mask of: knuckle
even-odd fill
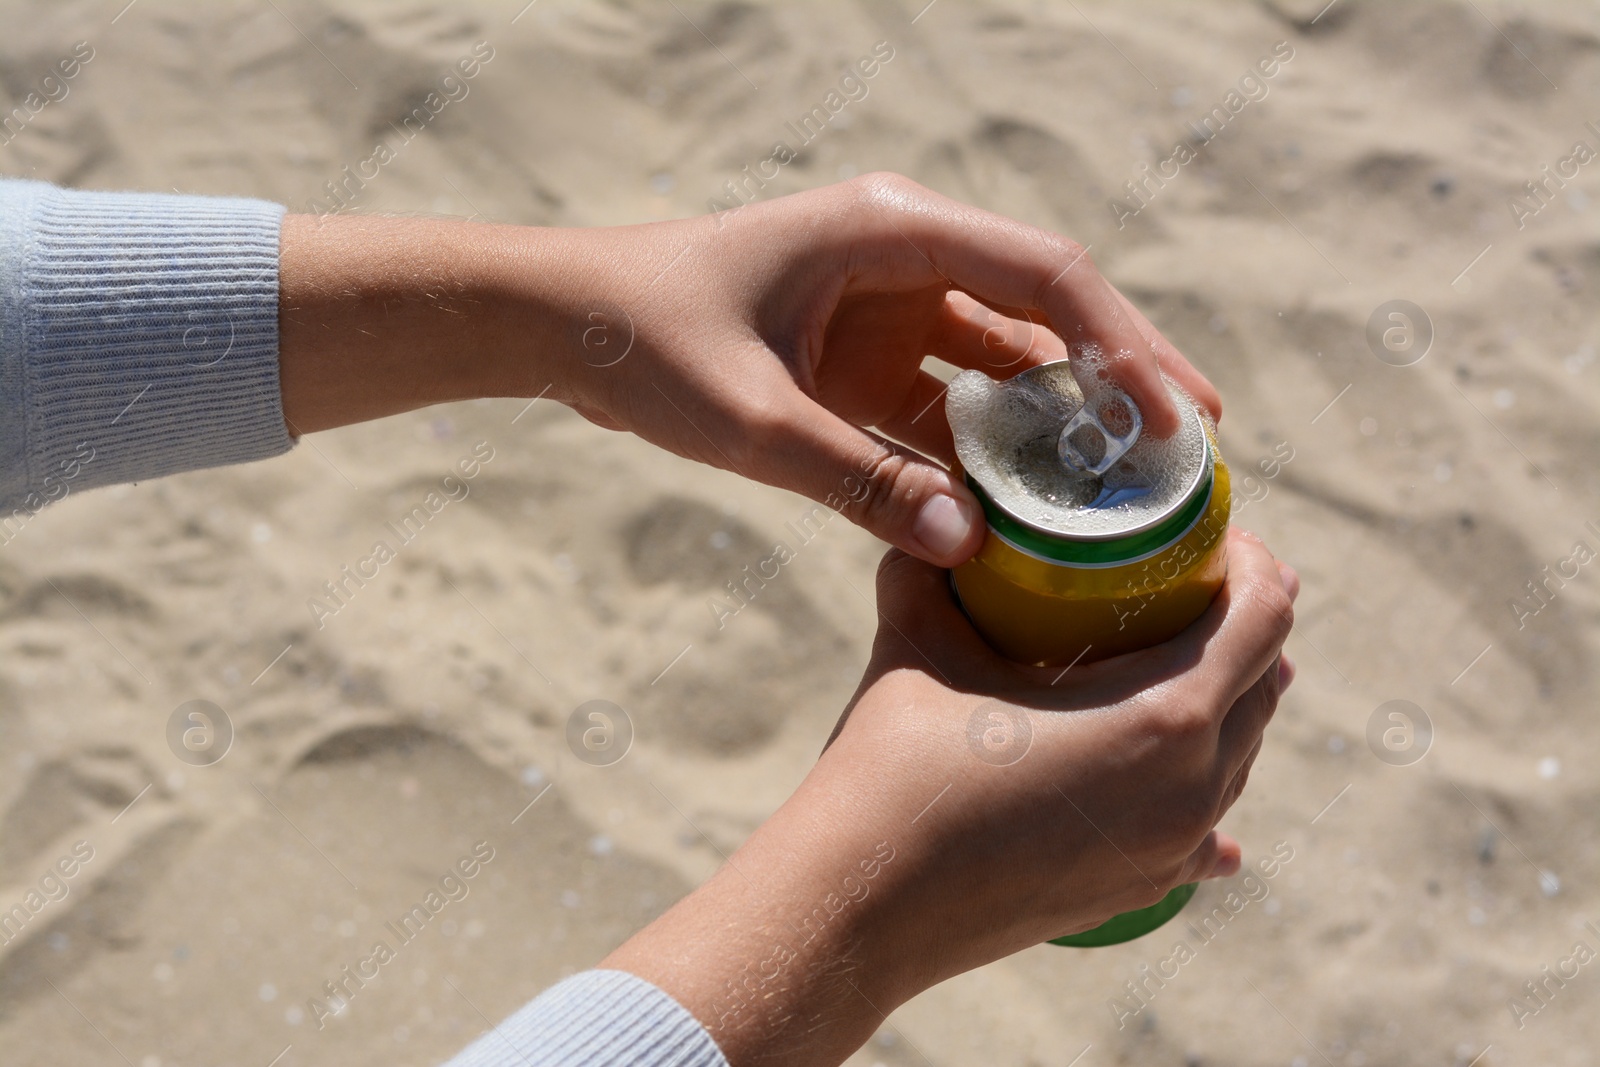
[[[891,546],[879,560],[877,571],[877,577],[881,579],[891,576],[894,572],[897,565],[911,556],[897,548]]]
[[[727,435],[719,446],[726,454],[736,473],[744,473],[759,469],[767,459],[788,447],[796,432],[793,415],[787,404],[756,395],[742,400],[737,415],[740,433]]]
[[[1068,261],[1073,261],[1092,266],[1092,262],[1084,246],[1080,243],[1068,237],[1062,235],[1052,234],[1051,239],[1056,254]]]
[[[1282,695],[1282,687],[1280,678],[1278,660],[1274,659],[1258,684],[1252,688],[1251,698],[1258,703],[1259,721],[1264,728],[1274,715]]]
[[[1277,664],[1275,659],[1258,678],[1238,698],[1229,712],[1230,722],[1237,716],[1242,721],[1252,724],[1255,740],[1259,741],[1262,733],[1274,714],[1279,700],[1280,689]]]
[[[893,207],[904,201],[925,194],[924,188],[912,179],[893,171],[875,171],[864,176],[856,183],[861,195],[871,203],[881,207]]]
[[[1154,880],[1160,888],[1161,892],[1157,900],[1178,887],[1194,880],[1194,874],[1198,852],[1203,841],[1203,836],[1193,840],[1187,852],[1175,849],[1167,865],[1154,875]]]
[[[1058,273],[1047,279],[1042,279],[1033,299],[1033,306],[1045,307],[1045,300],[1051,289],[1063,282],[1069,282],[1085,273],[1094,273],[1096,269],[1084,246],[1070,238],[1046,231],[1040,231],[1046,260],[1058,265]]]
[[[876,574],[876,587],[880,594],[880,602],[884,599],[883,594],[894,585],[907,562],[915,559],[898,548],[890,548],[880,560]]]
[[[1214,709],[1203,702],[1191,699],[1178,699],[1165,702],[1155,726],[1164,742],[1183,744],[1208,739],[1213,729],[1216,717]]]
[[[1163,872],[1152,872],[1149,881],[1142,879],[1130,889],[1128,896],[1128,905],[1122,911],[1139,910],[1153,906],[1161,901],[1174,888],[1181,883],[1180,872],[1176,871],[1170,874]]]
[[[902,483],[911,461],[897,451],[891,450],[868,468],[846,479],[843,494],[846,501],[845,512],[852,520],[864,524],[888,521],[898,508],[904,507],[909,498],[909,490],[902,492]]]
[[[1266,632],[1275,644],[1280,645],[1287,639],[1294,623],[1294,606],[1280,578],[1275,574],[1254,574],[1243,593],[1250,607],[1265,620],[1268,627]]]
[[[1226,798],[1229,806],[1238,800],[1247,787],[1251,766],[1248,762],[1237,774]]]

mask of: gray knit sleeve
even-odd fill
[[[447,1063],[446,1067],[704,1067],[728,1067],[714,1040],[689,1011],[658,987],[629,973],[609,970],[589,970],[573,976],[552,987],[493,1028]]]
[[[9,540],[28,516],[73,490],[280,455],[292,446],[283,418],[278,371],[278,259],[282,206],[257,200],[70,191],[35,182],[0,181],[0,541]],[[562,981],[502,1022],[451,1061],[451,1067],[528,1067],[632,1064],[641,1067],[728,1067],[716,1044],[695,1018],[664,991],[626,972],[595,970]]]
[[[284,426],[278,372],[278,246],[283,207],[259,200],[65,190],[38,182],[0,181],[0,517],[9,538],[18,522],[73,490],[262,458],[286,452],[293,444]]]

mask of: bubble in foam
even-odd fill
[[[1114,385],[1104,353],[1092,344],[1072,344],[1068,360],[1039,366],[1000,383],[976,371],[963,371],[951,381],[945,406],[961,463],[997,506],[1017,520],[1051,533],[1092,540],[1125,536],[1163,520],[1183,503],[1202,479],[1209,455],[1205,424],[1192,399],[1170,379],[1163,378],[1176,407],[1184,414],[1179,431],[1165,441],[1144,435],[1102,476],[1079,472],[1062,463],[1057,449],[1060,432],[1087,401],[1114,433],[1124,433],[1126,417],[1118,425],[1117,406],[1132,402]],[[1093,441],[1073,442],[1088,453]]]

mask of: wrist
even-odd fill
[[[888,1013],[914,993],[899,970],[904,947],[890,944],[895,923],[883,921],[891,902],[890,873],[899,855],[892,842],[842,831],[836,818],[828,826],[783,809],[763,826],[718,874],[610,956],[602,965],[629,971],[665,989],[702,1023],[734,1066],[759,1058],[764,1063],[838,1063],[867,1040]]]

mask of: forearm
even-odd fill
[[[907,954],[893,949],[895,921],[883,904],[891,898],[899,854],[891,841],[873,841],[781,810],[710,880],[612,953],[600,966],[634,973],[668,992],[702,1022],[731,1064],[837,1065],[869,1038],[886,1015],[917,990],[905,975]]]
[[[545,395],[568,402],[569,367],[581,342],[585,307],[593,307],[600,266],[583,231],[410,218],[289,216],[283,222],[280,257],[280,372],[285,422],[294,435],[377,418],[441,402],[480,397]]]

